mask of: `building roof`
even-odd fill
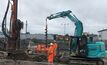
[[[102,29],[104,30],[97,31],[100,32],[107,31],[107,29]]]

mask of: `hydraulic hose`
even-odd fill
[[[7,14],[9,9],[10,1],[8,0],[7,8],[6,9],[5,14],[3,18],[2,25],[2,31],[5,36],[10,39],[14,39],[6,33],[4,25]],[[16,26],[16,28],[17,32],[21,30],[22,27],[23,29],[23,21],[22,23],[19,19],[15,20],[17,21]],[[17,39],[16,37],[15,39]],[[10,21],[10,23],[11,23],[11,22]],[[17,34],[17,36],[18,36],[18,35]]]
[[[9,9],[10,1],[8,0],[7,8],[6,9],[5,14],[3,18],[2,25],[2,31],[4,35],[8,38],[11,38],[6,32],[5,30],[4,23],[7,16],[7,14]]]

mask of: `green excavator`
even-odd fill
[[[70,36],[70,40],[69,53],[69,57],[68,57],[70,64],[73,59],[74,63],[75,61],[80,64],[82,64],[82,62],[90,62],[88,64],[92,63],[93,62],[97,65],[104,65],[104,62],[102,58],[103,58],[107,57],[107,51],[105,50],[105,46],[104,42],[100,41],[94,42],[93,40],[89,40],[93,38],[91,37],[89,37],[85,35],[83,35],[83,25],[81,21],[71,12],[73,11],[67,10],[69,11],[64,11],[53,14],[52,14],[46,18],[49,20],[55,19],[58,18],[63,18],[67,17],[68,18],[74,23],[76,27],[75,28],[74,36]]]

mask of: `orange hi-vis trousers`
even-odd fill
[[[53,61],[55,56],[53,55],[55,54],[54,51],[54,46],[53,45],[49,47],[48,50],[48,61],[49,63],[53,63]]]

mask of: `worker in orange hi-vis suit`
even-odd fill
[[[54,54],[55,49],[53,43],[50,43],[50,47],[48,49],[48,63],[53,64],[53,62],[55,55],[54,57],[55,52]]]
[[[58,47],[57,43],[55,41],[53,45],[54,47],[54,56],[56,56],[57,47]]]

